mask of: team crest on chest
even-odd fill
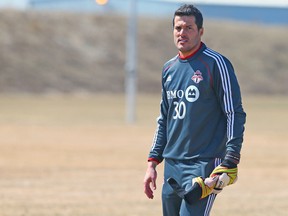
[[[191,79],[197,84],[203,80],[202,74],[198,69],[195,73],[194,71],[194,74]]]

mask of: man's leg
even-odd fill
[[[164,182],[162,190],[162,204],[163,216],[179,216],[180,209],[182,201],[182,199],[176,194],[175,193],[167,182]]]
[[[208,177],[214,168],[220,164],[221,160],[222,159],[209,159],[205,160],[200,160],[196,161],[192,164],[186,163],[188,164],[183,164],[184,168],[184,172],[183,181],[185,182],[186,188],[184,189],[188,190],[192,185],[192,179],[196,176],[202,176],[203,178]],[[209,195],[209,196],[199,200],[194,203],[190,204],[187,204],[189,203],[183,201],[181,206],[180,215],[181,216],[209,216],[211,210],[216,196],[215,194],[214,194]],[[190,171],[188,170],[191,169]]]
[[[181,206],[180,215],[181,216],[209,216],[215,199],[216,198],[216,194],[212,194],[207,197],[196,202],[191,205],[186,202],[183,202]]]
[[[167,181],[167,178],[171,176],[171,175],[175,176],[176,175],[181,176],[182,171],[178,166],[173,160],[165,160],[164,169],[164,183],[162,189],[162,204],[163,216],[179,216],[182,200],[173,190]]]

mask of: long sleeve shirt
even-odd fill
[[[165,158],[180,160],[187,160],[201,158],[223,158],[226,151],[232,151],[240,154],[243,140],[244,127],[246,116],[242,106],[240,88],[232,65],[229,60],[220,54],[212,50],[202,43],[200,48],[196,52],[184,59],[178,55],[165,63],[162,72],[162,98],[160,106],[160,115],[157,121],[157,127],[151,149],[148,158],[155,161],[160,162]]]

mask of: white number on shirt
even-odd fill
[[[173,104],[175,105],[175,116],[174,114],[173,119],[183,119],[185,117],[186,113],[186,106],[184,102],[182,100],[180,103],[175,101],[174,102]]]

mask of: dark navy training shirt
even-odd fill
[[[240,153],[242,147],[244,127],[246,115],[242,107],[241,97],[239,85],[232,66],[229,60],[220,54],[210,49],[203,42],[200,48],[194,54],[182,60],[178,55],[164,64],[162,75],[162,95],[160,115],[157,121],[158,124],[151,150],[149,154],[149,159],[160,162],[165,158],[180,160],[185,160],[201,158],[224,158],[226,151],[230,151]]]

